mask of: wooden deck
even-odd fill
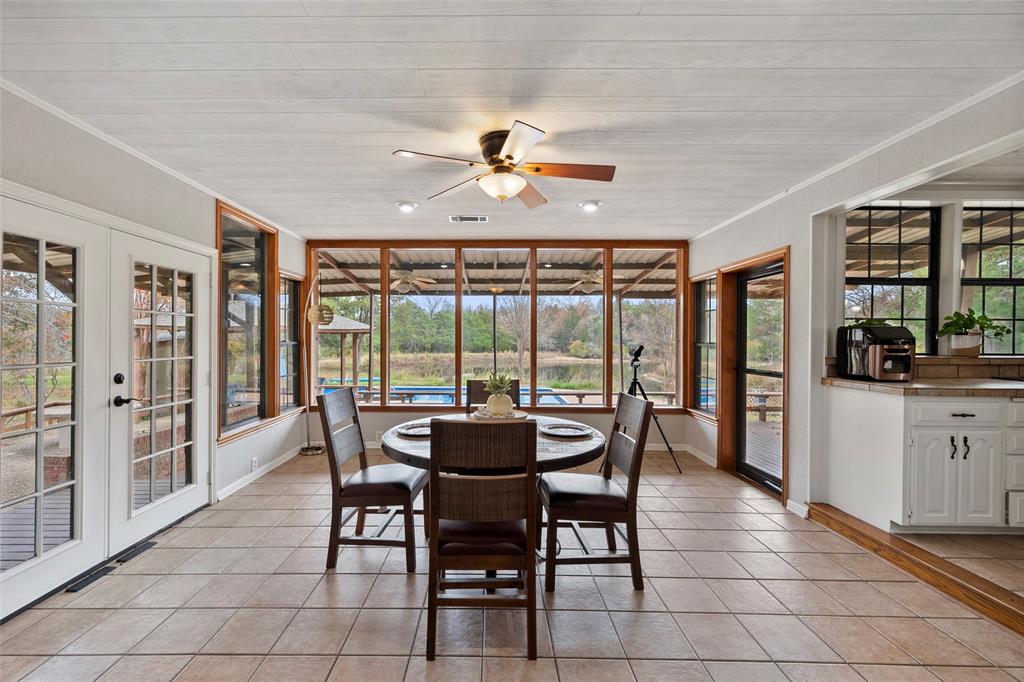
[[[781,480],[782,474],[782,421],[760,421],[755,414],[748,414],[748,419],[746,423],[746,462],[760,470]]]

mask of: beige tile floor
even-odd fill
[[[470,609],[445,610],[439,619],[438,661],[424,660],[425,551],[420,549],[418,574],[406,575],[402,549],[351,547],[343,549],[335,572],[323,573],[330,501],[325,459],[296,459],[157,537],[158,545],[78,594],[61,593],[0,627],[0,680],[373,680],[639,680],[1024,680],[1024,640],[821,527],[789,513],[759,491],[684,454],[684,474],[678,475],[664,455],[648,454],[640,498],[645,591],[634,593],[623,566],[563,567],[554,593],[544,595],[539,621],[539,661],[524,659],[524,619],[521,611]],[[566,551],[574,551],[575,541],[567,531],[561,538]],[[603,530],[587,538],[603,548]]]
[[[949,534],[901,534],[900,537],[951,561],[976,574],[1024,597],[1024,534],[963,535]]]

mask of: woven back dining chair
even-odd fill
[[[557,565],[601,563],[630,563],[634,590],[644,589],[637,530],[637,501],[642,463],[648,428],[653,412],[653,403],[624,393],[620,393],[600,475],[556,472],[542,474],[538,486],[538,496],[541,507],[547,514],[547,540],[545,564],[545,591],[554,591]],[[563,521],[579,522],[581,527],[604,527],[610,554],[557,557],[557,527]],[[615,523],[625,524],[628,544],[628,554],[617,554]],[[625,476],[625,489],[612,478],[616,469]]]
[[[486,382],[482,380],[466,380],[466,413],[470,414],[474,407],[486,404],[488,398],[490,394],[484,389]],[[515,409],[521,409],[520,379],[513,379],[511,389],[509,394],[512,399]]]
[[[427,659],[433,661],[435,654],[437,609],[441,606],[470,607],[521,607],[527,610],[527,652],[530,659],[536,659],[536,558],[535,554],[537,425],[533,420],[498,423],[435,418],[431,422],[430,500]],[[484,571],[487,577],[448,577],[447,571]],[[452,589],[485,591],[478,595],[444,595],[440,593]],[[499,577],[496,571],[515,571],[515,576]],[[517,594],[495,592],[503,589],[517,589]]]
[[[355,396],[351,386],[316,396],[325,437],[332,487],[331,527],[326,565],[327,570],[335,568],[340,545],[376,545],[405,547],[408,573],[415,572],[414,501],[427,484],[429,477],[427,471],[402,464],[368,465]],[[404,539],[389,539],[382,537],[400,509],[404,516]],[[366,513],[387,514],[372,536],[364,536]],[[352,518],[354,513],[357,517],[354,536],[341,536],[341,528]],[[342,466],[356,457],[358,468],[348,479],[343,479]],[[342,516],[345,508],[351,509],[347,516]]]

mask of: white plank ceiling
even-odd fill
[[[512,0],[497,2],[477,0],[3,0],[0,4],[0,70],[5,79],[253,211],[307,237],[469,237],[690,237],[1024,69],[1024,2],[1016,0]],[[517,117],[549,132],[529,160],[617,164],[613,184],[539,177],[533,182],[551,203],[531,211],[515,200],[502,206],[476,188],[428,205],[424,198],[473,174],[453,166],[391,157],[396,147],[476,159],[480,133],[509,126]],[[490,227],[449,225],[449,214],[487,214]],[[587,198],[604,202],[597,214],[583,214],[576,204]],[[421,203],[415,214],[400,214],[393,204],[402,199]]]

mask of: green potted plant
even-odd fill
[[[971,357],[977,357],[981,353],[984,337],[999,339],[1006,335],[1011,333],[1011,329],[1004,325],[993,321],[984,314],[978,314],[973,308],[968,308],[967,313],[956,311],[944,318],[944,323],[938,332],[939,337],[950,336],[950,349],[952,355]]]
[[[505,374],[497,374],[492,371],[484,385],[485,391],[490,394],[487,400],[486,405],[487,411],[491,414],[497,416],[503,416],[512,413],[514,409],[514,404],[511,397],[508,394],[512,387],[512,378]]]

